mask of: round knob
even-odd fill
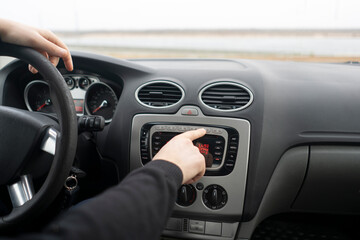
[[[178,192],[177,203],[178,204],[182,206],[189,206],[195,201],[196,197],[196,192],[195,188],[191,185],[183,185],[179,188]]]
[[[83,89],[87,88],[90,84],[90,82],[87,78],[83,77],[79,79],[79,85],[81,89]]]
[[[206,206],[211,209],[215,210],[224,207],[227,201],[227,193],[224,188],[220,187],[222,186],[217,185],[213,184],[215,185],[210,185],[207,187],[205,189],[203,193],[203,201]]]
[[[75,83],[73,79],[70,77],[65,77],[65,81],[71,91],[75,86]]]

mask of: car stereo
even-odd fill
[[[202,126],[154,123],[148,123],[143,126],[141,131],[140,146],[142,163],[145,164],[150,161],[161,148],[163,146],[173,137],[183,132],[200,128],[204,128],[206,131],[206,135],[193,141],[194,145],[198,147],[201,154],[205,157],[206,165],[206,175],[224,175],[228,174],[233,170],[236,160],[239,136],[236,130],[228,127],[212,126]]]

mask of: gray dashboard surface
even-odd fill
[[[242,60],[140,60],[126,61],[85,53],[75,52],[73,55],[75,66],[80,69],[105,76],[121,84],[123,88],[112,123],[102,132],[97,134],[97,142],[99,150],[104,157],[114,160],[119,167],[121,176],[125,176],[130,169],[130,142],[132,120],[135,115],[142,114],[174,114],[183,106],[198,106],[205,116],[241,119],[249,121],[251,126],[251,133],[247,182],[243,215],[243,221],[249,220],[255,216],[268,183],[279,160],[286,151],[294,146],[303,145],[328,143],[333,144],[357,144],[360,139],[360,85],[359,81],[360,67],[343,64],[327,64]],[[242,84],[251,90],[254,96],[254,101],[249,107],[241,111],[224,113],[207,108],[198,100],[198,93],[203,87],[220,80],[231,81]],[[142,84],[155,79],[169,80],[176,83],[182,87],[186,94],[182,102],[173,107],[162,109],[153,109],[140,105],[135,98],[135,91]],[[12,72],[19,66],[15,64],[0,70],[0,81],[2,101],[4,105],[12,105],[5,98],[15,92],[17,88],[8,79]]]
[[[186,93],[186,97],[180,105],[195,105],[200,107],[204,115],[212,116],[247,119],[251,125],[251,134],[248,174],[243,220],[250,220],[256,213],[266,188],[279,159],[286,150],[294,146],[315,143],[335,143],[339,144],[356,143],[360,138],[360,93],[360,86],[359,82],[360,68],[346,65],[259,61],[223,61],[170,60],[171,68],[167,65],[170,61],[162,60],[133,61],[155,69],[155,73],[131,79],[127,84],[127,94],[123,95],[118,108],[115,124],[110,127],[118,132],[121,129],[126,132],[124,127],[130,128],[130,118],[139,113],[160,113],[173,114],[180,108],[172,108],[154,111],[141,106],[133,100],[132,96],[137,86],[151,79],[171,77],[174,81],[183,87]],[[250,89],[254,95],[254,101],[250,107],[241,111],[232,113],[220,113],[202,106],[197,97],[199,90],[206,85],[217,81],[221,79],[228,79],[242,84]],[[124,148],[129,148],[129,142],[124,143]],[[218,67],[213,67],[215,61]],[[113,140],[117,139],[114,134]],[[195,65],[191,65],[192,61]]]

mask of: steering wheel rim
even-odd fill
[[[56,150],[50,170],[46,179],[42,186],[32,199],[23,204],[21,207],[13,208],[12,212],[8,215],[0,218],[0,230],[21,222],[39,213],[47,207],[56,197],[62,188],[65,180],[68,176],[75,156],[77,143],[77,117],[73,100],[69,90],[62,76],[56,68],[42,55],[38,52],[30,48],[11,44],[4,43],[0,41],[0,56],[8,56],[17,58],[30,64],[37,69],[49,85],[51,97],[58,117],[60,128],[60,132],[56,142]]]

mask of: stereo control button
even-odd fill
[[[234,160],[236,159],[236,154],[234,153],[229,153],[228,157],[229,155],[229,159]]]
[[[214,153],[216,157],[217,156],[221,156],[222,154],[222,152],[218,152],[218,151]]]
[[[215,150],[222,150],[223,149],[222,146],[218,145],[216,145],[215,148]]]
[[[237,146],[230,146],[229,149],[235,151],[237,150]]]
[[[235,142],[237,142],[238,141],[238,137],[236,136],[231,136],[230,139],[230,141]]]
[[[225,167],[226,169],[231,171],[232,170],[233,170],[235,162],[231,160],[227,160],[225,164]]]
[[[216,134],[222,134],[223,131],[220,129],[214,129],[213,133],[214,132]]]
[[[166,127],[163,125],[157,125],[156,124],[155,129],[160,130],[165,130]]]
[[[142,163],[145,165],[149,160],[150,159],[146,156],[142,156],[141,159],[142,159]]]
[[[186,131],[186,127],[184,126],[179,126],[178,130],[179,128],[179,131],[184,132],[182,131]]]

